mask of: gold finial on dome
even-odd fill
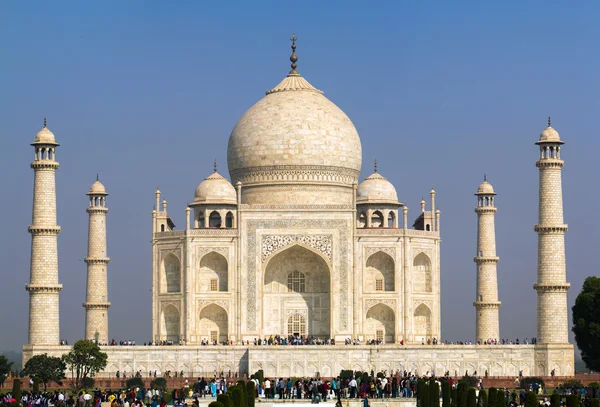
[[[378,172],[378,168],[377,161],[375,158],[374,163],[374,172],[376,173]]]
[[[548,116],[548,127],[551,127],[551,118],[552,117]]]
[[[44,122],[43,127],[46,128],[47,126],[47,120],[45,116],[44,118]]]
[[[217,171],[217,162],[215,158],[213,165],[214,168],[213,169],[215,174]]]
[[[295,42],[296,42],[298,38],[294,33],[290,38],[292,42],[291,48],[292,50],[292,54],[290,57],[290,61],[292,62],[291,66],[292,70],[288,73],[291,75],[298,75],[298,72],[296,71],[298,58],[295,51],[296,50],[296,46]]]
[[[99,175],[97,172],[97,176],[96,181],[99,181]]]
[[[487,178],[485,172],[484,175],[484,182],[487,182]]]

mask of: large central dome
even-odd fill
[[[353,124],[346,114],[296,72],[294,63],[288,76],[246,112],[240,119],[230,135],[228,147],[228,165],[233,185],[241,180],[243,187],[242,202],[252,204],[352,204],[352,184],[357,181],[361,167],[362,155],[360,138]],[[297,59],[293,52],[291,60]]]

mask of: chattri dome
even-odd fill
[[[44,127],[37,133],[33,143],[30,144],[32,145],[41,144],[45,144],[58,146],[58,143],[56,143],[55,137],[53,133],[47,128],[46,123],[46,118],[44,118]]]
[[[97,179],[91,186],[89,191],[87,195],[108,195],[104,186],[101,182]]]
[[[476,194],[474,195],[496,195],[496,194],[491,184],[485,179],[484,180],[479,186]]]
[[[292,69],[286,78],[266,93],[264,97],[242,115],[231,133],[228,144],[228,165],[232,183],[242,182],[244,189],[242,196],[244,203],[267,204],[279,199],[296,204],[329,203],[351,203],[352,185],[357,182],[361,167],[362,149],[358,132],[346,114],[301,76],[296,70],[295,44],[292,44]],[[295,185],[302,184],[307,193],[301,193]],[[281,185],[289,185],[287,191]]]
[[[237,204],[237,195],[235,189],[231,183],[215,171],[213,174],[212,174],[199,184],[195,191],[194,199],[194,203],[201,204]]]
[[[372,203],[381,203],[398,204],[398,199],[395,187],[387,179],[377,172],[375,172],[368,177],[357,187],[357,204]]]
[[[558,143],[563,144],[563,142],[561,141],[559,133],[551,126],[551,121],[549,116],[548,118],[548,124],[547,128],[542,131],[540,135],[539,141],[535,144],[544,143]]]

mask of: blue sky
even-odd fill
[[[502,336],[514,339],[535,336],[536,235],[532,229],[537,220],[537,139],[549,115],[566,144],[561,153],[567,164],[563,172],[568,272],[570,306],[587,275],[598,274],[595,259],[598,228],[595,154],[600,146],[595,131],[599,105],[598,2],[336,2],[248,2],[67,1],[61,2],[0,2],[0,32],[2,56],[0,67],[0,126],[4,156],[0,163],[4,218],[0,246],[4,266],[0,270],[0,350],[16,350],[27,341],[28,278],[33,174],[29,166],[34,150],[29,146],[45,117],[61,145],[57,156],[62,166],[57,173],[60,234],[61,336],[72,342],[83,335],[87,222],[85,194],[98,172],[109,193],[109,257],[110,337],[145,341],[151,337],[151,283],[150,222],[156,184],[161,186],[176,224],[183,225],[186,202],[192,200],[195,187],[211,172],[214,158],[225,175],[228,134],[242,114],[289,71],[289,39],[292,32],[298,34],[298,71],[350,116],[360,133],[363,146],[363,178],[371,173],[373,160],[377,158],[380,172],[395,184],[400,200],[407,203],[411,220],[417,215],[420,200],[434,184],[442,216],[442,339],[465,340],[474,338],[475,256],[476,232],[475,191],[485,172],[497,191],[497,244]]]

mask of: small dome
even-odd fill
[[[540,134],[540,137],[539,142],[561,142],[559,134],[553,127],[549,126]]]
[[[398,204],[398,199],[396,190],[392,184],[384,177],[376,172],[366,178],[357,188],[357,203],[361,204],[368,203],[381,203]]]
[[[236,191],[232,184],[218,173],[215,172],[201,182],[196,189],[194,197],[194,203],[207,204],[215,203],[216,204],[237,204],[237,196]]]
[[[42,144],[59,145],[56,142],[54,134],[45,126],[37,133],[37,134],[34,141],[32,145],[38,144]]]
[[[484,180],[479,186],[476,195],[496,195],[496,194],[491,184],[486,181],[488,180]]]
[[[87,195],[108,195],[104,186],[99,180],[96,180],[91,186],[89,191]]]

